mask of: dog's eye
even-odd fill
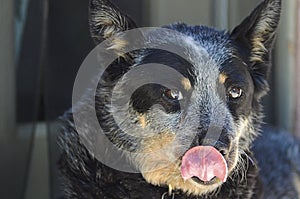
[[[243,91],[241,91],[243,90],[237,87],[232,88],[229,92],[229,97],[232,99],[237,99],[241,97]]]
[[[175,100],[182,100],[183,98],[183,96],[181,92],[177,90],[173,89],[166,89],[164,93],[164,94],[168,99]]]

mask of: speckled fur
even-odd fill
[[[283,143],[280,134],[272,134],[271,138],[263,136],[254,142],[255,156],[251,149],[253,141],[259,133],[263,115],[260,100],[268,91],[267,81],[270,69],[271,52],[280,16],[281,0],[264,0],[244,21],[231,32],[220,31],[204,26],[190,26],[183,23],[176,23],[163,27],[181,32],[182,36],[162,35],[155,41],[177,43],[188,56],[188,61],[184,61],[173,54],[161,50],[145,49],[124,54],[123,49],[128,43],[120,38],[112,39],[108,50],[113,50],[120,58],[111,64],[109,70],[99,83],[95,96],[89,90],[80,102],[62,116],[63,128],[59,141],[63,151],[59,164],[62,175],[65,180],[64,189],[67,198],[124,199],[155,199],[164,198],[199,199],[256,199],[277,198],[296,199],[299,169],[299,143],[295,142],[286,134],[282,136],[288,137],[287,142]],[[133,94],[131,105],[125,119],[132,121],[136,128],[130,128],[131,134],[136,135],[141,131],[152,137],[140,138],[128,135],[122,129],[129,128],[126,124],[118,126],[111,115],[117,111],[112,108],[110,95],[114,87],[122,97],[122,86],[126,85],[126,78],[121,78],[129,70],[143,64],[155,62],[171,66],[184,74],[184,78],[177,80],[186,92],[191,92],[189,96],[190,103],[185,115],[163,100],[156,85],[141,88],[137,93]],[[216,130],[222,130],[218,141],[214,146],[223,153],[228,165],[229,175],[225,183],[218,182],[209,186],[197,183],[191,179],[184,182],[180,174],[181,159],[176,156],[177,151],[184,152],[190,147],[201,145],[205,133],[211,133],[208,128],[211,123]],[[97,160],[91,152],[86,149],[79,138],[78,131],[83,132],[85,141],[93,147],[102,143],[90,133],[96,131],[92,126],[85,125],[83,129],[76,129],[73,115],[91,111],[96,107],[97,118],[106,131],[106,136],[116,146],[134,153],[124,155],[126,160],[135,167],[138,173],[128,173],[112,169]],[[96,44],[123,31],[136,28],[135,23],[108,0],[91,0],[90,13],[90,28],[92,37]],[[238,83],[246,91],[241,101],[228,101],[228,95],[224,96],[217,91],[219,85],[229,88]],[[287,150],[288,154],[280,162],[281,166],[276,166],[276,154]],[[147,105],[156,100],[165,106],[165,111]],[[267,154],[275,169],[267,175],[264,171],[270,171],[270,164],[264,163]],[[81,123],[88,124],[90,118],[82,117]],[[276,190],[277,195],[272,195],[272,190]],[[289,174],[285,180],[284,171]],[[96,102],[95,107],[92,102],[93,97]],[[273,151],[272,155],[268,154],[267,150]],[[147,101],[146,93],[151,100]],[[156,151],[164,146],[164,150]],[[224,117],[221,123],[220,116]],[[268,150],[261,149],[266,146]],[[116,84],[120,80],[122,84]],[[214,145],[208,142],[204,144]],[[193,140],[192,144],[188,141]]]

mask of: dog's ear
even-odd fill
[[[268,90],[268,85],[267,81],[271,63],[271,53],[276,34],[276,31],[280,20],[281,10],[281,0],[264,0],[261,4],[257,6],[255,10],[238,26],[232,31],[231,36],[235,43],[238,47],[240,52],[243,52],[248,59],[248,63],[250,63],[253,75],[255,86],[258,91],[256,94],[263,96]]]
[[[131,29],[136,28],[137,28],[136,24],[130,17],[123,13],[113,4],[108,0],[90,0],[90,11],[89,22],[91,35],[94,40],[96,44],[98,44],[105,39],[107,39],[117,33]]]

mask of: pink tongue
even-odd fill
[[[193,148],[186,152],[182,159],[181,174],[184,180],[189,179],[193,177],[197,177],[201,180],[205,182],[210,182],[215,176],[223,182],[225,182],[227,178],[228,172],[227,164],[222,154],[213,147],[209,146],[198,146]]]

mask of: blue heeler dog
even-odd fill
[[[300,199],[300,155],[299,142],[286,133],[262,126],[262,107],[260,102],[269,90],[267,82],[271,65],[271,54],[281,13],[281,0],[265,0],[239,25],[230,32],[217,30],[203,26],[192,26],[182,23],[171,24],[156,30],[152,29],[145,34],[130,17],[120,11],[117,7],[107,0],[90,0],[90,29],[92,37],[98,45],[105,40],[108,52],[118,57],[106,68],[103,74],[98,76],[95,93],[83,95],[78,103],[62,117],[64,128],[59,140],[63,150],[59,164],[65,181],[64,185],[66,198],[125,199],[158,199],[162,198],[187,199],[260,199]],[[139,69],[146,64],[150,70],[146,75],[142,72],[134,74],[136,85],[142,79],[149,81],[137,88],[131,93],[126,111],[111,105],[126,96],[127,91],[124,87],[132,82],[127,76],[130,71]],[[129,35],[130,43],[124,34],[131,30],[135,30],[145,37],[144,44],[149,47],[129,51],[123,50],[139,40]],[[99,125],[103,131],[101,138],[90,134],[98,130],[90,124],[91,118],[83,116],[93,109]],[[168,76],[167,70],[159,70],[153,63],[167,66],[179,76]],[[166,79],[171,78],[167,86],[150,80],[160,75]],[[116,165],[131,165],[136,172],[117,169]],[[176,46],[185,58],[163,47]],[[78,119],[82,127],[77,127],[74,115],[83,115]],[[116,150],[103,143],[105,139],[109,140]],[[154,43],[159,44],[163,49],[148,46]],[[120,151],[122,155],[116,156],[115,151]],[[115,118],[116,113],[124,116]],[[112,166],[102,159],[108,159]]]

